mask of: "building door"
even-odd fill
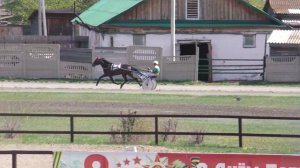
[[[199,49],[198,55],[199,59],[198,66],[198,80],[201,81],[207,82],[211,82],[211,43],[207,42],[199,42],[198,44],[197,42],[198,51]]]
[[[199,81],[210,82],[212,81],[212,61],[211,50],[212,52],[211,42],[207,41],[192,41],[188,42],[182,43],[181,42],[179,50],[180,52],[180,56],[189,55],[194,55],[198,56],[198,79]]]

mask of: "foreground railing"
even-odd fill
[[[17,168],[17,155],[53,155],[53,152],[51,151],[30,151],[14,150],[10,150],[8,151],[0,151],[0,155],[10,155],[12,156],[11,161],[12,159],[12,168]]]
[[[277,134],[255,133],[243,133],[243,121],[256,119],[257,120],[296,120],[300,121],[300,117],[271,117],[241,116],[213,115],[131,115],[111,115],[103,114],[99,115],[93,114],[34,114],[12,113],[1,113],[0,117],[38,117],[65,118],[69,118],[69,130],[65,131],[45,131],[23,130],[0,130],[0,134],[8,133],[13,134],[52,134],[56,135],[60,134],[69,135],[70,137],[70,141],[72,144],[75,140],[74,135],[120,135],[155,135],[155,144],[158,145],[159,143],[159,135],[195,135],[218,136],[233,136],[238,137],[239,141],[239,147],[243,147],[243,137],[270,137],[293,138],[300,138],[300,134]],[[219,132],[191,132],[187,131],[175,132],[167,132],[159,131],[159,119],[163,118],[200,118],[204,118],[227,119],[236,119],[237,121],[238,132],[229,133]],[[74,118],[120,118],[122,117],[150,118],[154,119],[154,126],[153,131],[148,131],[130,132],[108,131],[78,131],[74,130],[75,126]]]

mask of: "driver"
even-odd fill
[[[160,69],[158,61],[155,60],[153,63],[153,66],[152,70],[149,71],[154,74],[154,76],[158,77],[160,72]]]

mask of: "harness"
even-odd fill
[[[112,64],[111,66],[111,70],[121,69],[121,64]]]

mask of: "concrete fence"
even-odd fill
[[[25,78],[29,79],[36,78],[42,79],[47,78],[88,79],[95,79],[102,75],[103,71],[100,66],[92,67],[91,63],[97,57],[103,57],[116,64],[128,64],[144,70],[146,66],[151,67],[154,60],[158,60],[160,63],[161,71],[159,79],[164,80],[169,80],[173,81],[180,80],[198,80],[198,60],[196,55],[180,56],[175,57],[169,56],[162,56],[161,48],[157,47],[139,47],[135,46],[126,48],[98,48],[93,50],[89,49],[60,49],[60,45],[56,44],[14,44],[2,43],[0,46],[0,77],[15,78]],[[300,56],[288,56],[280,57],[280,56],[266,58],[265,80],[269,81],[276,82],[300,82]],[[113,77],[117,79],[123,78],[120,76]]]
[[[128,62],[126,48],[112,48],[109,47],[105,48],[97,48],[93,50],[92,59],[93,62],[97,57],[102,58],[104,58],[111,62],[115,64],[128,64]],[[94,79],[98,78],[103,74],[103,70],[100,65],[92,68],[92,78]],[[123,79],[122,76],[115,76],[114,79]]]
[[[265,73],[266,79],[267,81],[276,82],[300,82],[300,56],[276,56],[272,57],[268,57],[266,60],[266,75]]]
[[[93,53],[91,49],[81,48],[71,49],[67,49],[65,48],[60,50],[60,78],[73,79],[91,79],[92,77],[92,68],[91,64],[92,60],[92,55]]]
[[[21,45],[4,44],[0,45],[0,71],[1,77],[13,77],[18,78],[25,77],[24,64],[25,60],[24,57],[24,45]]]
[[[140,69],[144,69],[147,67],[152,67],[154,59],[160,62],[161,71],[159,79],[168,80],[197,80],[196,56],[166,57],[162,57],[162,52],[160,47],[139,47],[135,46],[126,48],[97,48],[93,50],[89,49],[60,49],[60,45],[54,44],[2,44],[0,47],[0,77],[17,78],[29,78],[27,79],[37,78],[41,79],[46,78],[78,79],[95,79],[103,74],[102,66],[92,67],[91,63],[98,57],[103,57],[116,64],[128,64],[136,67]],[[114,79],[121,79],[121,76],[115,76]]]
[[[188,55],[190,56],[171,57],[173,56],[166,57],[162,57],[162,65],[163,69],[162,72],[163,76],[163,80],[177,81],[182,80],[197,80],[198,75],[197,62],[199,61],[196,61],[197,59],[195,55]]]
[[[26,78],[59,78],[59,64],[60,58],[59,45],[53,44],[0,44],[0,73],[1,77]]]

